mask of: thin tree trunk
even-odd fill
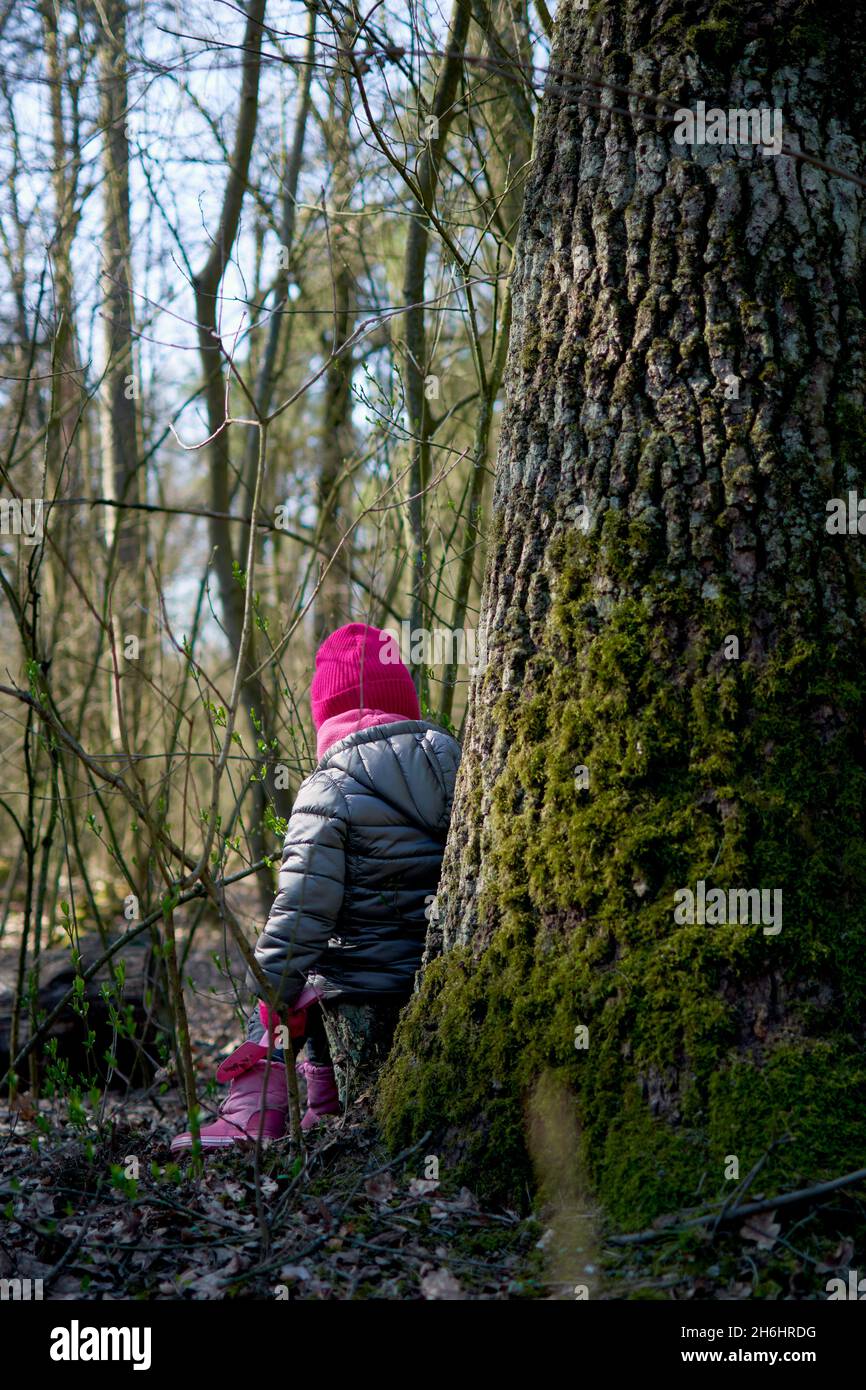
[[[259,414],[266,415],[272,404],[277,372],[278,354],[285,351],[285,338],[291,328],[293,318],[284,316],[283,310],[288,299],[295,245],[298,185],[302,168],[307,126],[312,104],[312,82],[315,66],[316,7],[311,4],[309,12],[307,39],[291,146],[288,152],[281,186],[280,261],[272,292],[274,307],[270,315],[265,348],[257,371],[255,397]],[[256,432],[250,430],[246,446],[244,475],[251,496],[258,456],[258,441]]]
[[[531,155],[535,119],[525,91],[524,73],[531,59],[528,13],[522,0],[497,0],[491,8],[485,0],[473,0],[473,18],[485,36],[484,52],[502,73],[494,77],[483,68],[484,120],[490,134],[492,149],[487,165],[489,186],[496,205],[496,218],[509,258],[515,242],[523,200],[525,174]],[[472,473],[455,587],[451,624],[453,633],[465,633],[470,599],[479,566],[482,514],[495,405],[499,394],[509,340],[511,317],[510,285],[505,285],[487,381],[483,383],[471,458]],[[441,715],[447,723],[452,720],[460,664],[453,658],[444,669]],[[464,650],[473,651],[482,662],[486,635],[476,628],[476,640],[471,649],[464,639]],[[502,94],[492,101],[488,96],[491,89]],[[459,648],[451,647],[456,659]]]
[[[488,454],[495,404],[501,385],[511,327],[511,294],[508,286],[505,293],[493,359],[477,417],[471,460],[472,473],[466,510],[466,519],[456,581],[451,623],[453,633],[465,632],[471,593],[481,541],[482,506],[488,469]],[[460,651],[456,644],[452,646],[453,657],[444,669],[441,714],[446,723],[450,723],[453,714],[459,667],[458,657]],[[478,626],[474,645],[463,639],[467,667],[471,667],[470,657],[474,656],[478,665],[484,664],[487,634]]]
[[[331,169],[329,205],[335,210],[329,229],[333,306],[333,320],[323,348],[329,354],[339,351],[352,332],[355,277],[352,248],[352,230],[347,215],[351,206],[352,184],[350,125],[353,118],[351,84],[344,64],[333,77],[328,128],[328,157]],[[332,360],[325,375],[322,410],[321,463],[317,485],[320,538],[324,546],[326,562],[336,552],[346,527],[343,500],[345,495],[344,474],[353,448],[352,401],[353,353],[349,351]],[[351,618],[351,541],[349,537],[323,579],[316,606],[318,639]],[[339,32],[340,48],[350,50],[354,35],[349,28]]]
[[[62,95],[72,87],[61,45],[58,7],[50,0],[43,0],[41,8],[42,32],[46,55],[51,129],[54,232],[50,248],[54,305],[52,354],[53,370],[44,459],[44,493],[50,499],[82,491],[82,454],[75,435],[79,411],[84,403],[75,326],[72,250],[78,218],[76,204],[81,156],[73,135],[68,139]],[[44,649],[53,651],[56,626],[60,618],[63,579],[52,556],[44,555],[42,569],[45,602],[43,606]],[[58,549],[71,550],[76,528],[72,513],[54,515],[52,526]]]
[[[513,248],[517,235],[527,169],[531,157],[534,122],[531,83],[532,48],[526,0],[473,0],[473,19],[484,36],[483,54],[490,65],[478,69],[476,77],[481,83],[480,92],[484,101],[483,116],[491,138],[491,152],[487,160],[487,175],[496,204],[496,219],[502,236],[509,248]]]
[[[405,304],[411,305],[405,316],[405,356],[404,369],[407,415],[410,434],[410,455],[408,516],[412,555],[412,596],[410,620],[413,629],[428,626],[428,542],[424,491],[430,477],[430,415],[426,391],[427,375],[435,375],[428,360],[425,313],[423,304],[430,234],[429,215],[434,207],[448,131],[456,115],[455,105],[471,15],[471,0],[455,0],[449,24],[448,55],[443,61],[430,107],[430,135],[419,161],[417,179],[420,204],[414,211],[408,227],[405,256],[403,292]],[[413,671],[422,697],[427,689],[421,664]]]
[[[102,286],[106,365],[103,384],[105,405],[104,482],[105,496],[131,502],[142,501],[136,409],[137,384],[134,371],[129,166],[130,158],[127,131],[128,92],[125,0],[103,0],[104,27],[100,35],[101,123],[103,131],[104,211]],[[140,513],[107,509],[104,515],[110,543],[117,529],[116,557],[122,572],[131,571],[137,585],[140,577],[136,572],[141,560]]]
[[[230,433],[225,427],[225,360],[219,332],[219,288],[238,233],[257,125],[262,39],[266,0],[250,0],[243,44],[243,71],[234,146],[218,225],[207,261],[195,278],[196,316],[209,428],[210,492],[210,535],[223,621],[229,646],[236,660],[240,651],[243,628],[244,590],[234,571],[239,558],[235,554],[229,520],[231,497]],[[270,731],[272,713],[264,681],[253,673],[257,663],[254,642],[250,642],[245,664],[242,703]],[[254,859],[264,858],[264,787],[257,782],[253,825],[248,832]],[[267,910],[272,894],[272,880],[269,870],[263,870],[258,877],[262,908]],[[254,742],[259,737],[253,726]]]
[[[130,155],[127,128],[129,98],[126,41],[127,0],[104,0],[99,40],[104,210],[102,288],[105,364],[102,392],[103,495],[123,502],[140,503],[144,496],[136,402],[140,391],[133,354],[132,253],[130,215]],[[146,631],[146,616],[142,599],[144,576],[143,512],[108,507],[105,511],[106,538],[110,555],[109,592],[120,679],[116,684],[110,676],[110,702],[113,740],[119,742],[121,719],[137,730],[142,692],[141,663],[144,654],[125,655],[127,637],[143,641]]]

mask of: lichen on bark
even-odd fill
[[[563,0],[518,249],[513,325],[484,602],[490,662],[473,686],[458,795],[439,897],[444,919],[382,1082],[379,1106],[389,1140],[400,1145],[432,1128],[444,1158],[484,1192],[522,1201],[536,1179],[527,1144],[527,1102],[545,1075],[572,1095],[582,1143],[574,1163],[589,1174],[611,1220],[626,1228],[692,1202],[726,1198],[725,1159],[737,1155],[742,1173],[772,1146],[763,1179],[772,1191],[861,1166],[866,1123],[866,841],[866,665],[866,537],[828,535],[826,502],[863,486],[864,204],[859,187],[804,162],[726,147],[681,148],[635,99],[570,91],[568,75],[583,72],[687,106],[781,107],[787,144],[862,175],[863,97],[854,74],[866,51],[864,13],[797,3],[722,5],[631,0],[581,9]],[[784,927],[677,924],[673,893],[700,880],[714,887],[782,890]],[[575,1047],[577,1027],[588,1028],[588,1047]]]

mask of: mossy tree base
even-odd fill
[[[580,1137],[574,1160],[619,1228],[643,1226],[663,1212],[723,1199],[765,1152],[762,1190],[773,1192],[861,1167],[866,1146],[866,756],[866,536],[827,534],[827,501],[866,489],[863,375],[866,224],[862,191],[807,165],[728,147],[676,147],[669,127],[565,99],[564,78],[546,95],[518,253],[513,333],[484,603],[490,662],[473,687],[465,753],[429,963],[383,1080],[380,1110],[391,1142],[404,1145],[432,1128],[443,1156],[483,1193],[524,1201],[539,1179],[528,1152],[531,1098],[543,1076],[568,1089]],[[862,174],[864,11],[839,17],[805,4],[664,4],[643,0],[579,9],[563,0],[553,67],[665,95],[673,106],[781,106],[786,142]],[[782,890],[783,926],[677,923],[673,894],[702,880],[709,888]],[[713,29],[722,45],[686,38]]]

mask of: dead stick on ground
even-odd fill
[[[740,1185],[731,1193],[729,1198],[725,1201],[713,1225],[713,1234],[726,1218],[728,1212],[740,1205],[772,1152],[781,1144],[791,1142],[791,1136],[785,1136],[773,1141],[767,1150],[761,1155]]]
[[[806,1189],[800,1189],[759,1201],[732,1208],[723,1219],[727,1222],[737,1220],[755,1214],[819,1197],[849,1185],[866,1180],[866,1167]],[[646,1231],[610,1237],[605,1240],[606,1244],[619,1246],[637,1244],[681,1233],[721,1219],[716,1213],[710,1213],[677,1225],[672,1225]]]

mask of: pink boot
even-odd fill
[[[314,1127],[320,1118],[326,1115],[339,1113],[340,1106],[334,1070],[332,1066],[314,1064],[304,1060],[296,1065],[297,1072],[306,1078],[308,1107],[301,1121],[302,1130],[307,1131]]]
[[[224,1147],[241,1142],[257,1141],[260,1126],[263,1140],[283,1138],[287,1132],[288,1103],[285,1068],[282,1063],[267,1060],[267,1048],[247,1041],[220,1065],[216,1075],[219,1082],[231,1081],[229,1094],[220,1107],[220,1119],[200,1130],[201,1145],[205,1149]],[[192,1149],[192,1134],[187,1132],[177,1136],[171,1143],[171,1152],[177,1152]]]

